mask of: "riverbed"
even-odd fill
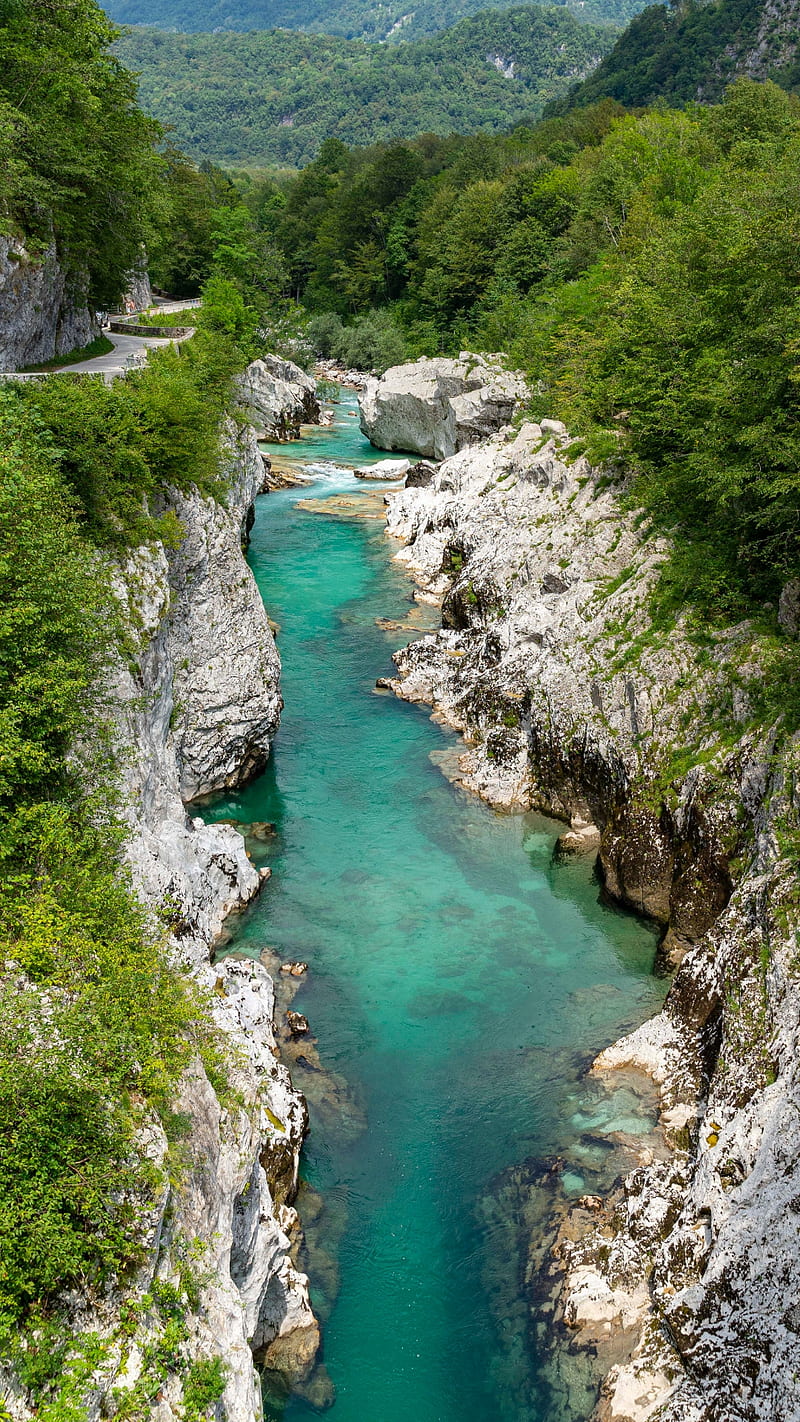
[[[392,672],[390,653],[436,614],[413,601],[413,585],[396,563],[379,518],[326,516],[301,505],[344,492],[375,508],[375,489],[338,467],[380,459],[358,433],[354,398],[345,392],[334,423],[280,454],[305,468],[315,483],[259,499],[249,557],[268,611],[278,624],[286,708],[269,769],[240,794],[214,804],[209,817],[272,822],[276,830],[259,848],[273,875],[231,947],[309,963],[292,1007],[308,1016],[314,1041],[293,1074],[309,1097],[312,1125],[304,1160],[313,1298],[324,1323],[324,1360],[337,1392],[331,1422],[555,1422],[564,1405],[538,1370],[536,1307],[520,1246],[538,1211],[521,1209],[518,1164],[525,1161],[525,1186],[535,1197],[540,1171],[553,1161],[560,1194],[575,1196],[607,1183],[615,1144],[649,1138],[655,1119],[648,1103],[624,1085],[610,1094],[584,1076],[593,1053],[658,1009],[666,985],[652,973],[657,940],[648,926],[604,903],[590,859],[555,862],[552,851],[562,826],[536,815],[500,815],[453,785],[443,772],[460,743],[421,709],[375,691],[375,678]],[[268,1416],[293,1422],[316,1414],[307,1400],[267,1398]]]

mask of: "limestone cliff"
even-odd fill
[[[292,362],[272,355],[266,355],[250,363],[239,381],[239,399],[266,437],[277,440],[290,439],[299,435],[301,425],[319,422],[320,409],[315,380]]]
[[[389,496],[388,529],[427,597],[442,599],[442,629],[397,652],[397,695],[430,704],[468,740],[460,771],[462,782],[500,808],[540,808],[572,822],[563,847],[597,852],[609,894],[662,924],[665,956],[678,968],[662,1014],[597,1059],[600,1075],[631,1063],[658,1081],[671,1158],[636,1170],[609,1200],[571,1208],[541,1274],[552,1320],[548,1374],[558,1415],[578,1419],[561,1384],[579,1355],[596,1355],[597,1418],[605,1422],[701,1422],[800,1417],[797,1314],[792,1285],[797,1257],[800,983],[797,970],[797,744],[756,714],[767,652],[749,623],[696,638],[684,618],[667,628],[652,625],[648,598],[666,549],[621,502],[624,483],[572,456],[564,426],[548,422],[509,430],[445,460],[429,483]]]
[[[240,784],[265,762],[280,717],[279,659],[264,607],[243,554],[242,539],[264,476],[253,429],[229,422],[224,432],[229,490],[224,507],[194,491],[165,498],[183,526],[180,546],[146,545],[127,558],[116,579],[127,636],[105,694],[121,765],[121,812],[129,827],[126,851],[134,886],[170,934],[164,949],[202,991],[223,1045],[224,1068],[213,1085],[198,1056],[185,1073],[162,1121],[153,1115],[140,1132],[137,1149],[159,1169],[152,1194],[135,1203],[148,1260],[133,1278],[119,1279],[99,1297],[90,1287],[68,1300],[75,1349],[63,1365],[82,1417],[112,1416],[166,1422],[212,1413],[218,1422],[260,1422],[263,1409],[256,1360],[301,1389],[312,1373],[320,1333],[309,1303],[307,1278],[293,1266],[300,1226],[292,1204],[307,1112],[277,1054],[273,1033],[274,993],[271,977],[258,961],[228,958],[212,965],[212,951],[228,915],[248,905],[270,872],[251,865],[242,836],[230,825],[206,825],[185,806],[193,795]],[[0,1374],[0,1393],[15,1420],[32,1417],[24,1390],[11,1378]]]
[[[183,1361],[221,1358],[227,1377],[216,1415],[233,1422],[250,1422],[262,1415],[253,1355],[269,1357],[269,1344],[290,1334],[295,1381],[310,1373],[320,1335],[309,1303],[306,1278],[292,1265],[292,1237],[299,1227],[293,1208],[299,1152],[307,1122],[305,1106],[277,1059],[272,1025],[274,996],[270,975],[256,962],[227,960],[212,966],[210,952],[228,914],[245,906],[259,890],[267,871],[253,869],[238,831],[190,817],[184,803],[198,795],[241,784],[265,763],[280,716],[279,660],[265,611],[242,553],[243,532],[263,481],[263,467],[253,431],[230,423],[225,430],[230,491],[224,508],[194,492],[169,498],[185,532],[178,549],[142,549],[128,561],[121,589],[140,648],[131,662],[119,665],[114,695],[122,710],[121,741],[130,748],[125,767],[126,812],[131,828],[128,855],[136,884],[152,906],[167,911],[176,956],[212,995],[214,1019],[235,1047],[234,1096],[221,1102],[198,1061],[183,1081],[175,1109],[186,1118],[185,1165],[152,1225],[154,1279],[176,1282],[192,1249],[200,1264]],[[149,1330],[159,1330],[152,1317],[128,1349],[114,1387],[132,1391],[147,1373]],[[162,1382],[156,1416],[163,1422],[180,1415],[185,1375],[175,1368]]]
[[[59,262],[54,241],[43,251],[34,254],[27,249],[21,240],[0,236],[0,371],[13,371],[25,366],[40,363],[88,344],[99,333],[88,307],[86,292],[77,278],[68,276]]]

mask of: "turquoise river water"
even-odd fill
[[[232,948],[255,955],[266,949],[310,964],[292,1007],[308,1015],[314,1040],[293,1071],[312,1108],[300,1208],[308,1222],[308,1263],[316,1306],[324,1323],[324,1363],[336,1389],[333,1422],[554,1422],[562,1405],[536,1371],[536,1311],[525,1291],[523,1226],[538,1215],[521,1204],[520,1161],[527,1190],[543,1157],[562,1156],[558,1190],[575,1195],[597,1184],[614,1139],[649,1132],[653,1116],[629,1089],[606,1094],[582,1078],[593,1052],[656,1010],[665,986],[652,973],[656,941],[648,927],[602,903],[590,862],[554,862],[552,850],[561,826],[535,815],[502,816],[453,786],[435,762],[460,744],[420,709],[375,692],[375,678],[391,670],[390,651],[415,633],[383,629],[376,620],[424,615],[377,519],[330,517],[298,508],[299,502],[343,491],[366,496],[363,485],[336,465],[379,459],[358,433],[352,397],[345,393],[333,428],[315,431],[287,453],[315,476],[311,487],[281,491],[259,501],[249,557],[266,605],[278,623],[286,707],[269,770],[240,794],[209,806],[208,817],[274,822],[275,837],[259,847],[274,873],[258,903],[246,914]],[[295,1422],[316,1414],[309,1400],[267,1398],[267,1415]]]

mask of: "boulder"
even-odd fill
[[[362,431],[377,448],[410,451],[438,461],[493,434],[509,422],[519,401],[529,393],[521,375],[505,370],[495,358],[461,353],[457,359],[427,358],[391,368],[380,379],[370,378],[359,398]]]
[[[365,480],[383,481],[403,479],[411,468],[411,461],[406,459],[398,460],[384,460],[376,465],[356,467],[353,472],[357,478]]]
[[[406,476],[405,484],[406,488],[421,487],[426,487],[430,485],[438,469],[437,465],[423,459],[411,466]]]
[[[301,424],[318,423],[320,416],[320,406],[316,391],[316,382],[296,365],[279,357],[268,355],[251,363],[239,380],[239,402],[246,408],[268,436],[280,440],[299,436]]]

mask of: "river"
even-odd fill
[[[423,710],[375,692],[375,679],[391,670],[390,651],[414,634],[381,627],[375,619],[423,616],[378,520],[322,516],[298,505],[340,490],[368,493],[335,465],[378,458],[358,433],[346,391],[332,429],[316,431],[289,451],[295,461],[316,466],[314,487],[276,492],[258,502],[249,558],[270,615],[278,622],[286,708],[269,769],[242,793],[214,804],[208,817],[274,822],[277,834],[264,848],[273,879],[243,920],[234,948],[309,962],[293,1007],[307,1015],[332,1087],[315,1090],[313,1053],[294,1075],[310,1098],[312,1125],[304,1160],[313,1298],[324,1321],[324,1361],[337,1390],[331,1422],[554,1422],[562,1404],[535,1373],[536,1318],[526,1294],[520,1223],[536,1219],[536,1209],[521,1213],[519,1181],[507,1168],[527,1160],[527,1181],[554,1152],[566,1158],[557,1189],[576,1196],[602,1180],[610,1141],[651,1131],[653,1115],[626,1086],[610,1094],[582,1078],[593,1053],[658,1008],[665,986],[652,973],[656,941],[648,926],[602,903],[590,860],[553,862],[553,847],[561,826],[536,815],[500,815],[452,785],[435,761],[459,743]],[[315,1415],[308,1401],[267,1399],[268,1415],[292,1422]]]

